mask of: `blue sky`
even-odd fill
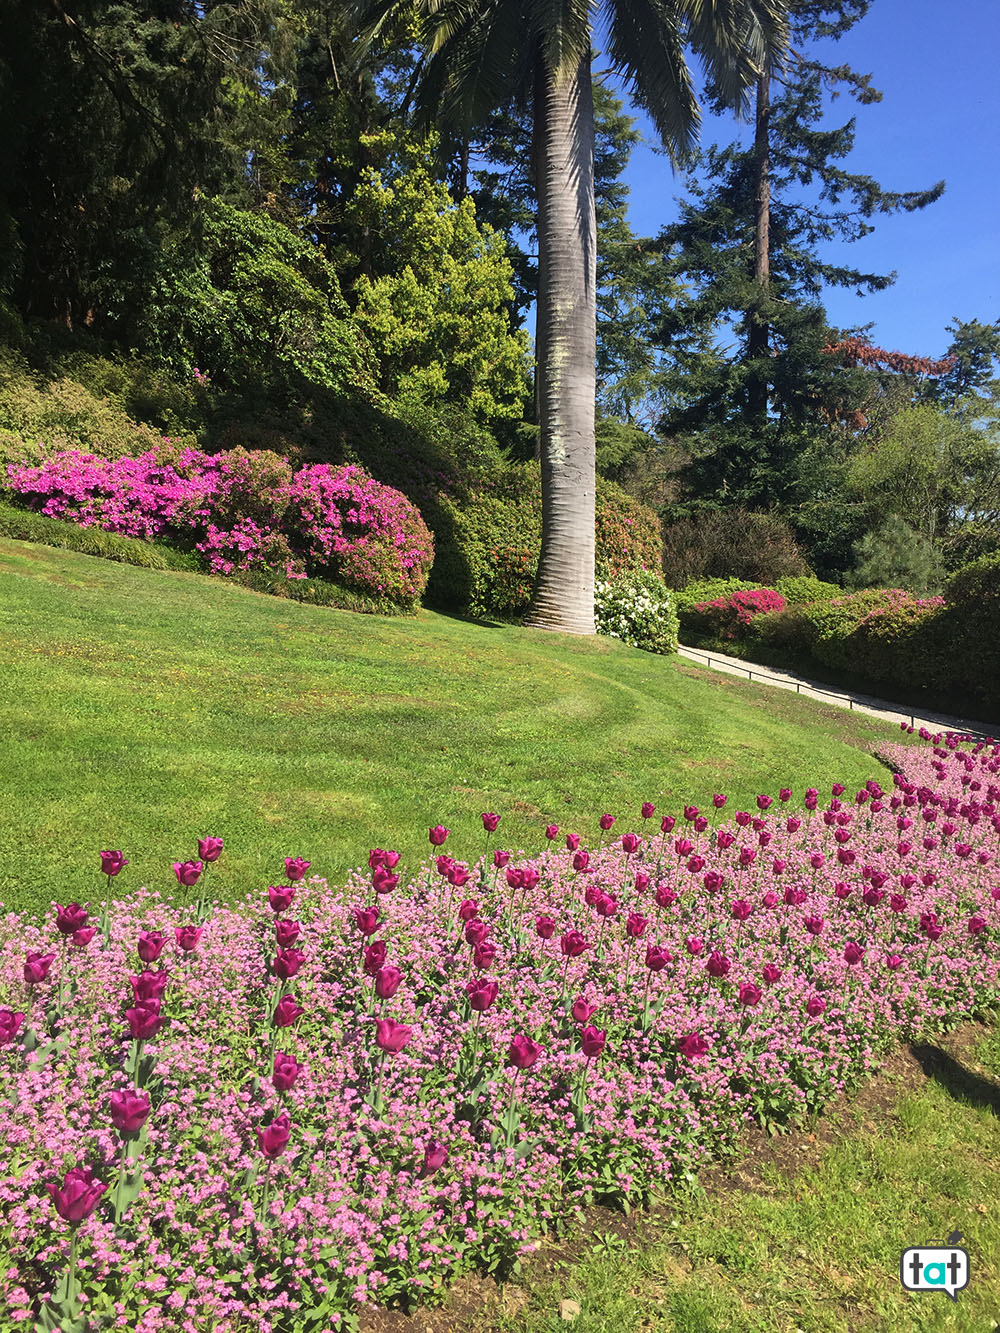
[[[955,317],[995,321],[1000,314],[1000,0],[875,0],[868,15],[836,43],[823,44],[832,64],[848,63],[861,73],[871,73],[884,95],[882,102],[865,107],[844,96],[834,104],[829,125],[857,115],[856,149],[844,164],[850,170],[874,176],[886,189],[924,189],[944,177],[947,191],[938,202],[914,213],[875,218],[875,231],[858,243],[826,246],[823,257],[871,272],[897,272],[897,282],[886,291],[858,297],[851,291],[830,290],[825,300],[830,321],[839,328],[874,322],[873,339],[880,346],[920,355],[940,356],[949,342],[946,326]],[[675,199],[684,189],[665,158],[649,148],[655,137],[651,126],[639,115],[646,142],[635,149],[626,178],[631,188],[630,221],[636,234],[651,235],[677,214]],[[734,121],[706,118],[701,142],[730,142],[741,131]]]

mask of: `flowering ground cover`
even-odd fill
[[[440,820],[462,839],[473,834],[480,810],[503,810],[507,846],[537,847],[550,816],[581,832],[596,808],[629,809],[636,793],[671,809],[685,792],[724,789],[737,807],[783,782],[800,790],[841,780],[855,788],[871,775],[870,747],[894,737],[888,723],[641,652],[606,638],[582,640],[514,627],[498,630],[425,611],[411,618],[362,617],[264,597],[207,577],[142,569],[0,538],[4,650],[0,665],[0,902],[44,914],[55,889],[69,901],[90,894],[93,846],[129,848],[129,882],[166,886],[160,875],[206,827],[225,839],[228,851],[214,893],[242,897],[249,885],[267,883],[288,847],[308,848],[315,871],[341,882],[375,835],[413,866],[425,851],[427,825]]]
[[[541,1227],[559,1227],[592,1199],[633,1206],[665,1183],[690,1177],[749,1123],[793,1124],[870,1071],[892,1045],[988,1009],[1000,1000],[1000,746],[948,737],[890,751],[895,776],[857,790],[760,793],[750,810],[734,811],[723,793],[665,816],[650,803],[595,819],[592,838],[549,825],[546,849],[528,857],[505,851],[503,817],[486,812],[476,846],[459,846],[444,825],[429,828],[430,858],[408,871],[394,850],[375,848],[342,887],[309,875],[309,862],[287,857],[282,880],[232,906],[211,906],[211,883],[225,854],[219,839],[201,839],[197,858],[174,864],[180,903],[144,889],[109,903],[129,859],[114,850],[100,854],[107,881],[86,905],[58,903],[40,925],[9,912],[0,935],[0,1118],[7,1152],[0,1173],[2,1291],[14,1322],[80,1329],[305,1331],[350,1327],[360,1304],[425,1297],[466,1265],[503,1273],[534,1247]]]

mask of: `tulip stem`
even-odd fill
[[[69,1266],[67,1286],[67,1302],[71,1311],[71,1317],[75,1316],[78,1296],[77,1275],[77,1260],[79,1223],[72,1226],[71,1232]]]
[[[268,1159],[266,1168],[262,1207],[262,1216],[265,1223],[268,1215],[268,1210],[271,1180],[271,1168],[272,1164],[270,1159]]]
[[[118,1177],[115,1194],[115,1205],[114,1203],[116,1225],[121,1222],[121,1195],[126,1165],[127,1147],[127,1142],[123,1135],[121,1146]]]

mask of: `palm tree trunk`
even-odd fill
[[[540,53],[537,57],[534,106],[538,174],[537,178],[539,262],[538,329],[543,524],[541,557],[528,624],[583,636],[594,634],[596,314],[596,231],[593,173],[594,127],[590,54],[587,50],[572,73],[557,81]]]

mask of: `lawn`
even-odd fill
[[[725,791],[732,810],[781,785],[826,790],[835,779],[851,787],[884,770],[867,750],[900,734],[887,723],[643,653],[608,639],[578,640],[525,629],[486,626],[423,612],[412,619],[368,617],[261,596],[200,575],[140,569],[28,543],[0,540],[0,594],[5,650],[0,676],[0,786],[5,815],[0,841],[0,899],[10,907],[42,911],[50,901],[99,896],[98,849],[122,848],[131,862],[119,884],[170,887],[172,862],[194,856],[199,835],[226,840],[215,891],[236,894],[281,879],[284,855],[303,856],[333,881],[364,860],[371,846],[394,847],[411,863],[425,855],[429,824],[451,827],[456,856],[478,855],[483,809],[502,814],[494,845],[537,850],[549,821],[589,837],[602,810],[633,820],[643,799],[671,812]]]

